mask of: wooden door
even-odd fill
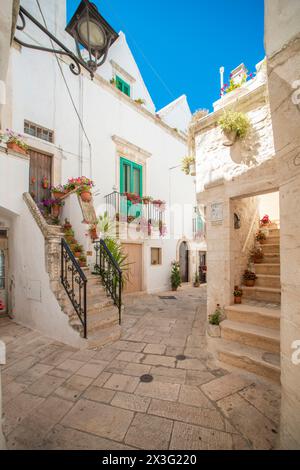
[[[129,270],[128,280],[126,283],[124,290],[125,293],[131,293],[138,292],[142,290],[142,244],[127,244],[122,244],[124,251],[128,257],[128,263],[130,263]]]
[[[30,159],[29,189],[30,193],[37,204],[41,203],[44,199],[48,199],[52,196],[50,190],[52,179],[52,157],[46,154],[30,149],[29,151]],[[43,183],[44,177],[48,182],[48,187],[44,187]]]

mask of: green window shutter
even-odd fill
[[[122,79],[118,76],[116,76],[116,87],[125,94],[130,97],[130,85],[127,83]]]
[[[120,162],[120,192],[123,193],[128,192],[137,194],[142,198],[143,188],[143,181],[142,166],[121,157]]]

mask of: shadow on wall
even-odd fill
[[[259,163],[257,157],[259,153],[259,149],[261,145],[259,140],[259,136],[257,132],[252,128],[246,138],[242,140],[237,140],[231,148],[230,146],[230,156],[233,162],[237,164],[244,164],[250,167]]]

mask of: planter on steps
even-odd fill
[[[249,280],[245,280],[245,285],[248,287],[253,287],[255,284],[255,280],[251,280],[247,279]]]
[[[81,192],[80,196],[82,200],[82,201],[87,203],[91,201],[92,200],[92,196],[91,192],[87,191],[82,191],[84,192]]]

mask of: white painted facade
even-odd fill
[[[193,240],[193,209],[196,204],[194,179],[181,172],[181,161],[187,152],[186,135],[179,130],[186,128],[190,112],[185,98],[182,122],[177,111],[183,107],[175,107],[174,122],[170,121],[172,113],[167,113],[166,118],[155,115],[155,107],[123,34],[121,34],[111,49],[106,63],[100,68],[93,81],[84,69],[79,77],[70,72],[68,59],[20,47],[14,42],[11,51],[7,82],[7,104],[4,109],[2,128],[10,128],[19,133],[24,134],[24,119],[54,131],[54,144],[24,135],[26,142],[31,148],[52,156],[52,185],[66,183],[68,178],[85,175],[95,180],[94,203],[97,215],[103,214],[105,210],[105,196],[115,190],[120,190],[120,156],[136,162],[143,166],[143,194],[167,202],[166,218],[168,234],[164,239],[138,240],[143,246],[143,256],[142,291],[157,292],[170,288],[171,262],[179,257],[179,245],[182,240],[187,241],[190,252],[188,280],[192,281],[198,265],[198,251],[202,247]],[[45,270],[45,241],[37,227],[29,228],[36,223],[25,206],[21,195],[29,190],[29,160],[8,154],[3,150],[0,163],[3,182],[1,186],[0,219],[8,229],[9,241],[9,263],[7,284],[11,286],[9,303],[10,311],[19,322],[40,330],[70,344],[76,344],[74,331],[67,332],[68,326],[49,286],[48,274]],[[50,1],[39,0],[48,27],[59,39],[72,48],[73,41],[64,30],[66,23],[65,0]],[[48,45],[49,41],[27,23],[26,32],[17,32],[17,36],[26,42]],[[132,96],[128,97],[109,82],[116,74],[131,84]],[[162,247],[162,265],[150,266],[151,247]],[[42,19],[35,2],[24,0],[20,3],[42,23]],[[71,102],[57,59],[60,64],[70,92],[84,127],[83,131]],[[28,293],[31,285],[35,285],[41,294],[33,300]],[[76,235],[84,244],[84,228],[79,220]],[[78,214],[71,203],[66,203],[66,215]],[[135,99],[144,99],[145,105],[136,104]],[[14,188],[13,194],[8,188]]]

